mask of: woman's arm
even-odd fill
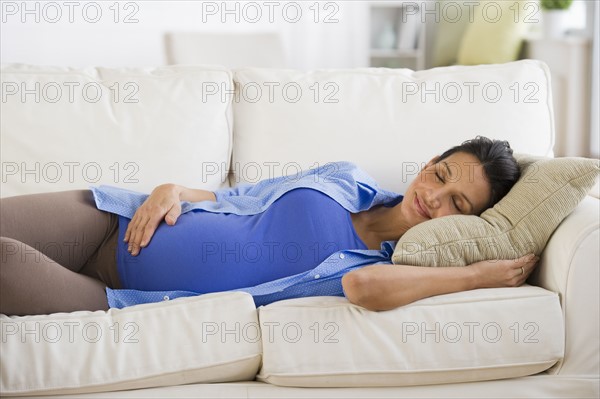
[[[181,212],[181,201],[197,202],[206,200],[217,201],[213,192],[199,189],[191,189],[180,185],[172,184],[164,184],[156,187],[145,201],[136,211],[125,232],[124,241],[128,243],[128,251],[134,256],[138,254],[140,249],[148,245],[156,229],[163,219],[168,225],[174,225]]]
[[[432,296],[480,288],[505,287],[514,287],[522,285],[535,267],[538,258],[528,255],[515,260],[499,260],[478,262],[464,267],[427,267],[396,265],[371,265],[350,272],[343,276],[342,285],[347,298],[351,302],[371,310],[388,310],[411,303],[418,300]]]

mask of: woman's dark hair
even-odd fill
[[[439,156],[438,162],[457,152],[462,152],[471,154],[477,158],[483,167],[486,176],[491,186],[491,198],[485,209],[492,207],[502,198],[507,194],[520,177],[520,169],[516,160],[513,155],[513,151],[508,141],[494,140],[482,136],[478,136],[474,139],[465,141],[460,145],[451,148]]]

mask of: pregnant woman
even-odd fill
[[[0,313],[11,315],[45,314],[81,310],[104,310],[218,291],[245,291],[252,295],[257,306],[288,298],[321,295],[345,295],[349,301],[373,310],[391,309],[430,296],[478,288],[522,285],[538,261],[533,255],[513,260],[479,262],[465,267],[433,268],[393,265],[391,259],[395,242],[410,228],[429,219],[458,214],[478,215],[501,199],[520,177],[519,167],[507,142],[476,137],[431,159],[402,195],[381,189],[373,179],[349,162],[335,162],[291,176],[286,176],[213,192],[168,184],[157,186],[150,195],[104,186],[81,190],[10,197],[0,200],[1,225]]]

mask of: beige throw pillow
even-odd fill
[[[457,63],[463,65],[499,64],[517,60],[524,39],[531,25],[529,8],[530,0],[519,0],[505,1],[486,0],[472,3],[477,5],[472,11],[473,19],[462,37],[458,53]]]
[[[396,246],[392,259],[394,264],[429,266],[462,266],[484,260],[499,259],[514,259],[532,252],[538,255],[542,252],[551,235],[561,222],[579,203],[587,194],[596,182],[600,169],[599,161],[594,159],[578,158],[551,158],[535,157],[522,154],[515,154],[522,171],[521,177],[508,194],[492,208],[485,211],[479,216],[454,215],[427,221],[412,228],[401,237]]]

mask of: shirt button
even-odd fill
[[[163,298],[164,301],[168,301],[170,299],[169,296],[165,295]]]
[[[339,253],[339,258],[344,259],[345,258],[345,254],[341,253],[340,255]]]
[[[317,274],[313,277],[316,279],[320,278],[320,276],[321,275]]]

